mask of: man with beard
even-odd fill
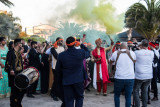
[[[106,61],[106,51],[111,50],[112,46],[113,48],[114,43],[112,39],[111,40],[111,46],[106,48],[102,48],[101,46],[102,44],[102,40],[100,38],[95,41],[96,45],[96,47],[92,52],[92,54],[91,59],[94,63],[95,61],[94,70],[93,85],[96,90],[97,88],[97,92],[96,95],[100,95],[101,91],[101,84],[103,84],[103,96],[106,96],[107,94],[107,83],[111,82],[109,80],[108,69],[108,65]]]
[[[21,39],[15,39],[14,42],[14,48],[7,53],[5,68],[5,71],[8,72],[9,81],[9,85],[11,88],[10,104],[11,107],[22,107],[21,103],[25,92],[25,90],[19,89],[14,85],[14,80],[15,76],[22,72],[23,71],[23,67],[22,58],[20,52],[22,46]]]
[[[128,40],[127,45],[128,45],[128,49],[131,50],[132,50],[133,44],[134,43],[130,40]]]
[[[37,42],[36,41],[32,41],[31,43],[31,47],[33,48],[30,49],[29,56],[29,66],[34,67],[38,70],[40,70],[40,64],[41,66],[40,61],[40,57],[39,59],[40,52],[38,52],[36,48],[37,48]],[[30,85],[32,86],[28,87],[27,92],[27,97],[33,98],[35,97],[31,94],[38,94],[36,91],[37,86],[38,82],[38,80],[32,84]]]
[[[53,47],[48,49],[46,52],[46,54],[52,54],[52,71],[54,76],[54,80],[51,91],[51,98],[52,96],[53,100],[58,101],[57,95],[57,91],[56,87],[57,89],[56,84],[57,86],[56,80],[55,67],[57,62],[57,58],[58,54],[64,51],[63,43],[63,39],[59,37],[55,40],[57,41],[53,44]]]

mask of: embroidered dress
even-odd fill
[[[4,68],[2,68],[2,74],[3,78],[1,79],[0,80],[0,98],[3,98],[11,96],[10,95],[11,90],[8,83],[8,73],[4,71]],[[8,49],[6,46],[5,49],[6,50],[0,49],[0,54],[1,58],[4,57],[6,57],[8,50]],[[1,63],[5,65],[6,60],[0,59],[0,61],[3,62]]]

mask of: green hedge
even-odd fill
[[[22,39],[24,39],[27,43],[28,39],[32,39],[34,41],[40,42],[41,43],[47,41],[43,38],[39,37],[22,37]]]

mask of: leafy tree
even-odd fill
[[[11,1],[7,0],[0,0],[1,3],[9,7],[11,6],[15,6],[14,5]]]
[[[142,0],[147,4],[145,5],[144,5],[141,3],[140,2],[136,3],[129,7],[129,8],[125,14],[125,17],[126,27],[131,28],[133,28],[135,30],[145,38],[149,40],[150,41],[155,41],[157,38],[159,34],[160,36],[160,0]]]
[[[41,43],[47,41],[43,38],[38,36],[36,37],[20,37],[23,39],[27,42],[29,38],[30,39]]]
[[[18,38],[19,33],[21,32],[21,28],[22,28],[20,24],[16,22],[21,19],[17,18],[19,17],[13,17],[13,14],[10,12],[6,14],[2,13],[0,13],[0,36],[8,36],[8,38],[15,39],[17,36]]]

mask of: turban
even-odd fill
[[[121,45],[121,43],[116,43],[116,45]]]
[[[149,42],[149,45],[155,48],[155,44],[151,42]]]
[[[58,46],[58,44],[56,44],[60,41],[63,41],[63,39],[58,39],[53,45],[56,49]]]
[[[155,46],[159,46],[159,43],[156,43]]]
[[[75,41],[69,44],[66,43],[67,46],[71,46],[75,45],[77,48],[80,44],[80,42],[76,41],[76,37],[75,40]]]
[[[127,42],[132,44],[134,42],[131,41],[129,41]]]
[[[86,42],[82,43],[87,47],[87,43]]]
[[[102,43],[102,40],[100,38],[96,40],[95,42],[97,45],[98,41],[100,43]]]

